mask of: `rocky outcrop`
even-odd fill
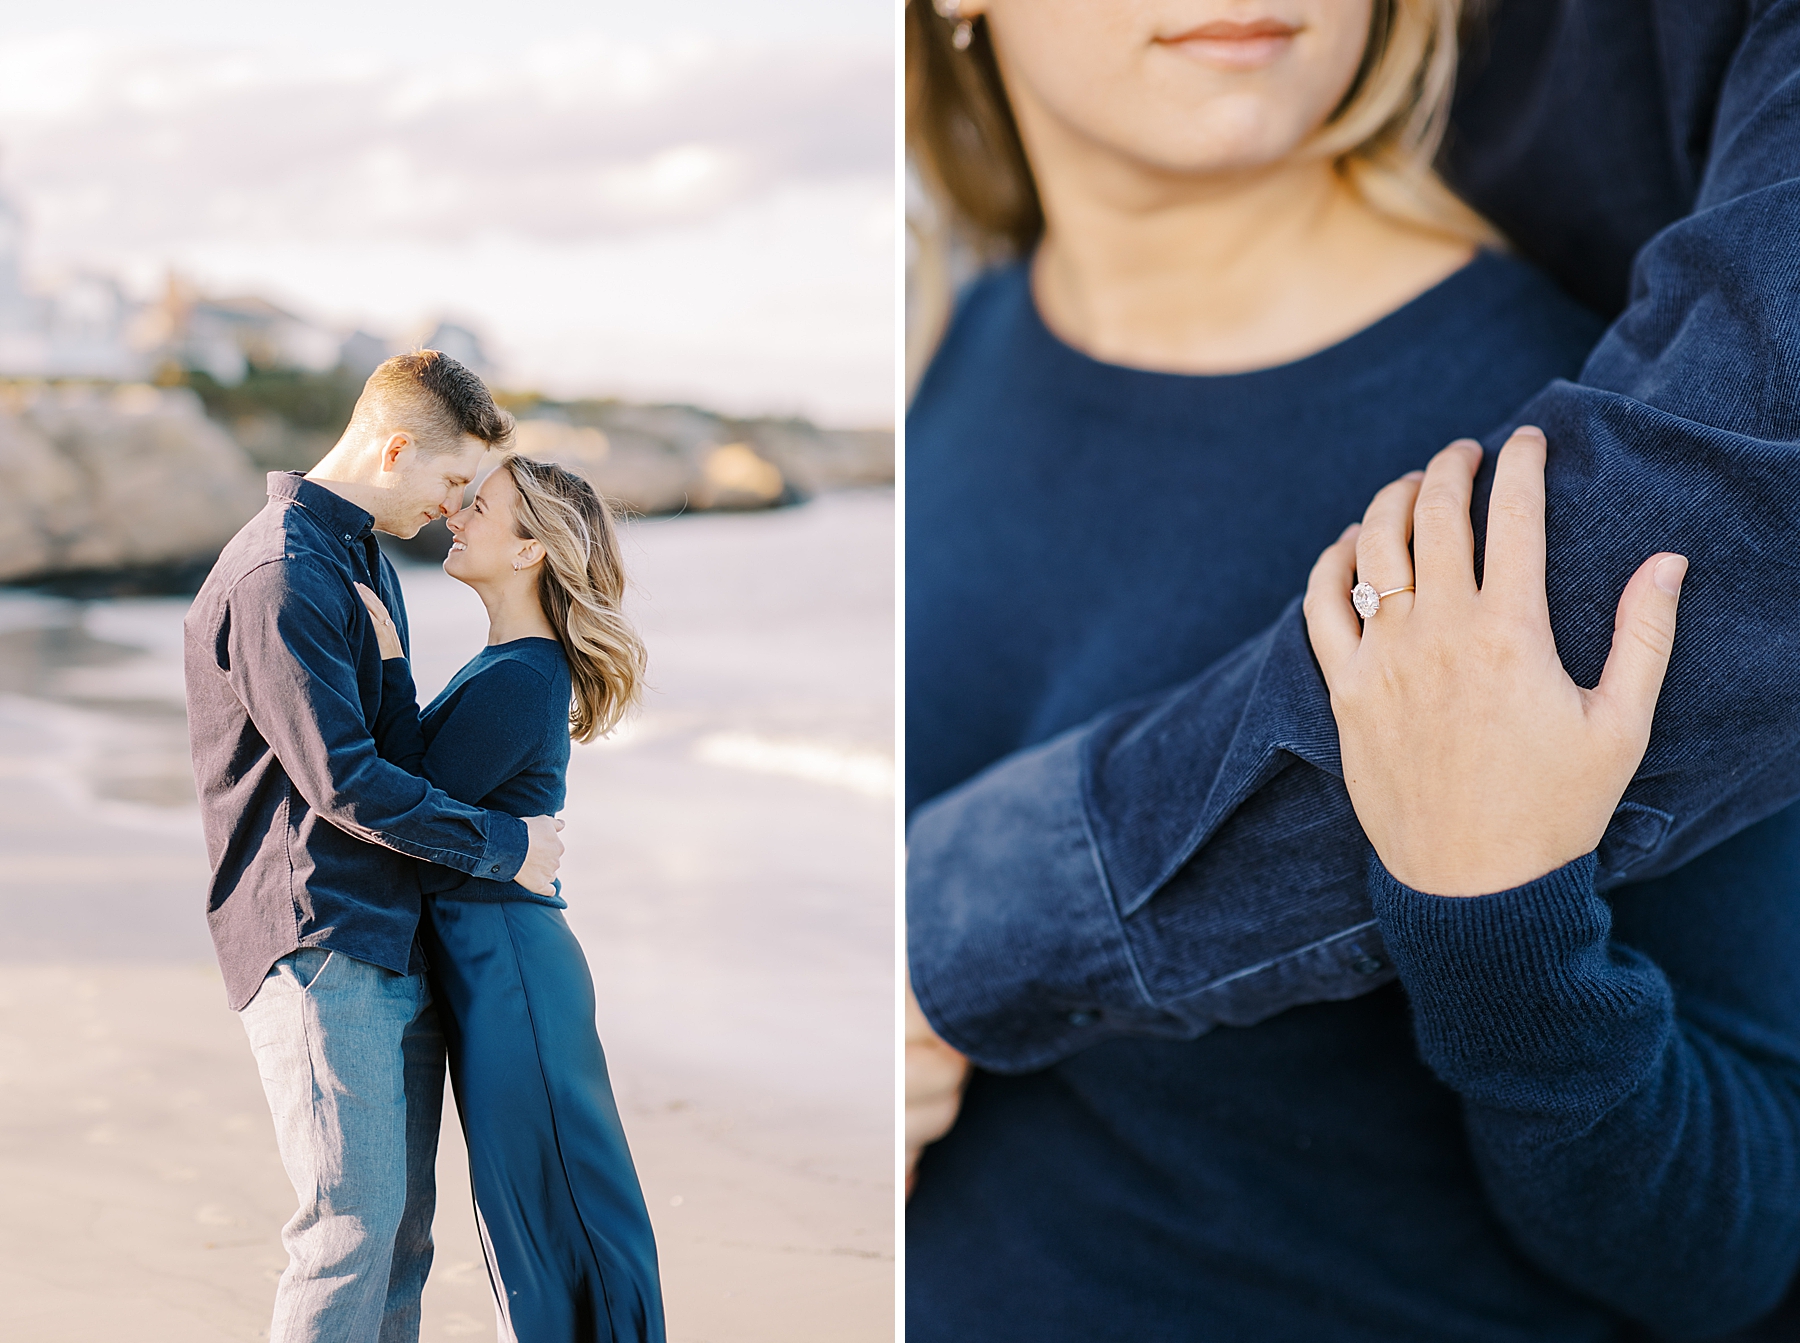
[[[625,436],[615,443],[614,437],[592,426],[578,426],[546,419],[521,420],[515,436],[516,451],[538,460],[555,462],[587,478],[599,492],[631,512],[641,514],[665,514],[681,511],[687,504],[696,469],[685,453],[666,451],[660,445],[642,443]]]
[[[517,450],[535,458],[557,461],[586,476],[601,492],[637,515],[764,508],[792,502],[830,489],[891,484],[894,477],[893,434],[883,431],[831,431],[800,420],[733,420],[691,407],[586,402],[525,412],[519,423]]]
[[[206,415],[193,391],[130,385],[0,387],[0,583],[83,575],[149,574],[144,582],[177,590],[198,581],[218,549],[264,502],[264,468],[307,468],[335,441],[335,434],[298,430],[276,415],[228,417],[234,434]],[[895,471],[891,432],[823,430],[803,420],[732,419],[691,407],[587,401],[521,407],[517,450],[571,467],[634,516],[768,508],[841,487],[891,485]],[[440,524],[396,548],[417,558],[440,559],[450,540]]]
[[[606,401],[540,402],[520,408],[515,450],[539,460],[554,461],[584,476],[630,516],[654,516],[703,511],[746,511],[797,502],[818,493],[841,488],[892,485],[894,478],[894,441],[892,432],[827,430],[796,419],[732,419],[687,406],[654,406]],[[447,528],[436,522],[408,540],[383,539],[390,552],[426,562],[440,561],[451,543]]]
[[[806,496],[836,489],[893,485],[895,478],[894,433],[886,430],[824,430],[804,420],[761,419],[737,423],[742,436],[757,452],[780,469],[791,488]]]
[[[0,581],[14,582],[61,574],[173,567],[208,561],[264,500],[264,479],[226,432],[206,417],[197,398],[187,390],[128,385],[114,388],[46,387],[0,391]]]

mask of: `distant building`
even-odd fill
[[[342,342],[335,334],[262,298],[251,296],[213,299],[200,297],[178,278],[171,276],[150,328],[158,361],[206,373],[222,385],[240,384],[249,369],[292,369],[315,373],[327,372],[339,364]]]
[[[10,198],[0,194],[0,377],[128,379],[143,378],[151,364],[130,338],[137,309],[112,278],[77,272],[48,293],[29,292],[24,284],[22,258],[25,226],[22,214]]]
[[[340,367],[359,380],[367,377],[380,362],[403,347],[359,328],[345,336],[257,296],[206,298],[174,273],[156,302],[135,303],[110,276],[77,271],[41,293],[26,287],[22,265],[27,222],[14,201],[0,191],[0,378],[69,378],[138,382],[169,366],[206,374],[225,387],[240,384],[251,369],[325,373]],[[450,354],[486,378],[494,372],[479,335],[463,325],[441,321],[421,345]]]
[[[23,289],[21,270],[24,223],[21,215],[9,199],[0,194],[0,332],[12,332],[29,326],[29,304]]]
[[[355,378],[365,379],[387,358],[395,352],[390,342],[358,328],[342,341],[339,353],[339,365]]]
[[[484,379],[492,375],[494,368],[477,334],[464,326],[441,321],[421,344],[421,348],[438,350],[462,363]]]

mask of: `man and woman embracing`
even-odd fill
[[[277,1343],[407,1343],[418,1338],[421,1291],[431,1262],[435,1161],[446,1059],[468,1143],[478,1219],[503,1339],[661,1341],[664,1335],[654,1240],[594,1030],[594,986],[556,882],[569,743],[607,732],[638,698],[645,652],[619,609],[625,581],[611,511],[585,480],[556,466],[505,455],[463,507],[486,453],[509,443],[513,424],[477,376],[455,360],[429,349],[388,360],[370,377],[341,440],[310,473],[271,473],[268,504],[226,547],[185,620],[185,670],[194,766],[211,865],[208,916],[229,998],[249,1034],[299,1208],[282,1233],[290,1261],[280,1280],[270,1338]],[[486,644],[423,711],[416,701],[401,588],[373,533],[408,537],[442,515],[456,537],[445,570],[480,594],[491,621]]]

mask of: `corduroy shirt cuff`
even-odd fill
[[[499,823],[489,835],[481,855],[481,866],[472,874],[488,880],[505,882],[513,880],[521,869],[529,851],[529,830],[522,819],[489,812]]]

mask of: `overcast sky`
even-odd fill
[[[415,338],[436,318],[460,319],[484,332],[509,384],[553,392],[689,399],[734,411],[799,411],[835,424],[891,424],[894,355],[893,30],[892,0],[669,0],[665,3],[380,4],[314,0],[302,14],[212,0],[85,0],[79,30],[55,21],[53,6],[0,18],[0,186],[28,217],[27,270],[47,282],[75,267],[113,272],[139,295],[158,290],[171,266],[210,293],[258,293],[331,324]]]

